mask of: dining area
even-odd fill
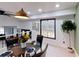
[[[20,36],[17,33],[15,38],[16,38],[15,41],[13,41],[13,39],[12,40],[6,40],[7,51],[4,53],[1,54],[0,57],[45,57],[46,54],[46,51],[48,47],[48,44],[45,45],[44,50],[42,47],[44,45],[42,44],[43,43],[43,36],[42,35],[37,35],[36,41],[31,39],[30,36],[26,32],[24,33],[24,37],[22,35]],[[9,39],[9,38],[6,38],[6,39]],[[11,38],[13,38],[12,36]],[[15,42],[13,43],[13,42]],[[27,35],[26,34],[27,34]]]
[[[45,50],[42,51],[40,47],[36,46],[36,47],[32,45],[33,46],[27,46],[29,47],[22,48],[19,46],[14,46],[11,50],[11,55],[10,53],[9,57],[44,57],[46,56],[42,56],[45,52],[47,48],[48,44],[47,43]],[[38,50],[41,50],[39,53]]]

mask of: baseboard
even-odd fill
[[[79,56],[75,48],[73,48],[74,52],[77,58],[78,56],[79,58]]]

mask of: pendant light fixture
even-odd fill
[[[16,12],[15,18],[24,19],[29,19],[29,15],[28,17],[27,13],[25,13],[25,10],[24,12],[23,7],[20,11]]]

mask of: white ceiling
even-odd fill
[[[76,6],[77,2],[0,2],[0,9],[2,9],[6,11],[9,11],[15,13],[21,9],[22,8],[23,8],[25,12],[30,11],[31,14],[30,15],[40,14],[40,12],[38,12],[39,7],[40,8],[43,10],[43,14],[44,12],[48,12],[53,11],[51,12],[56,11],[70,8],[74,8]],[[55,7],[56,4],[60,4],[60,7],[58,8]]]

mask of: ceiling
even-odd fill
[[[15,13],[21,9],[22,7],[26,13],[27,12],[29,11],[31,13],[28,15],[34,15],[46,12],[48,12],[53,11],[51,12],[56,11],[70,8],[74,8],[76,6],[77,2],[0,2],[0,9],[4,9],[3,10]],[[55,7],[56,4],[60,4],[60,7],[58,8]],[[38,12],[39,7],[40,8],[42,9],[42,12]]]

